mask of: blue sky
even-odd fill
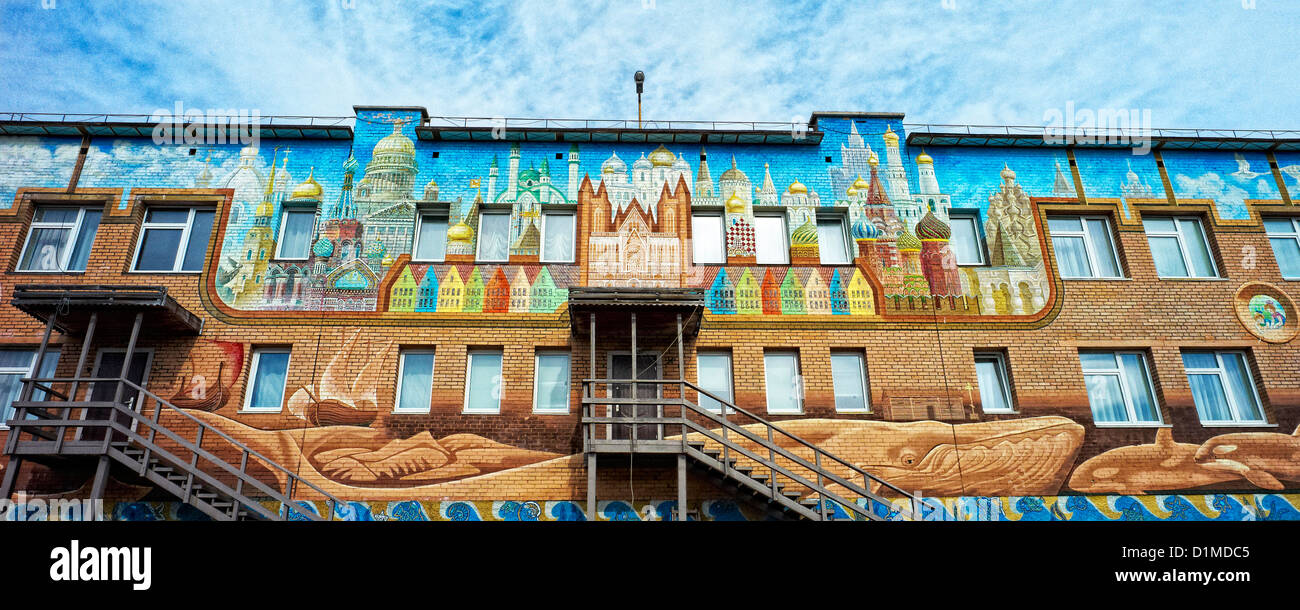
[[[632,71],[648,72],[645,114],[648,119],[789,121],[817,110],[906,111],[908,123],[1043,125],[1045,111],[1065,108],[1150,109],[1154,127],[1300,129],[1295,24],[1300,23],[1300,3],[1292,0],[1095,1],[861,0],[845,3],[692,2],[673,0],[631,0],[619,2],[472,2],[465,8],[446,3],[368,0],[180,1],[0,0],[0,111],[149,113],[182,102],[189,108],[244,108],[271,114],[350,115],[352,104],[425,105],[433,115],[590,118],[635,117]]]

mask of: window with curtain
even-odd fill
[[[306,259],[310,257],[311,236],[313,232],[315,220],[315,209],[286,209],[282,212],[276,259]]]
[[[510,217],[508,212],[485,212],[480,215],[477,259],[481,261],[507,261],[509,257],[509,223]]]
[[[830,355],[833,387],[836,412],[867,412],[869,408],[866,391],[865,363],[863,354],[854,352],[835,352]]]
[[[848,264],[850,260],[847,237],[845,229],[845,219],[841,217],[819,217],[817,221],[818,237],[818,247],[821,265],[835,265]]]
[[[397,395],[395,411],[413,413],[427,413],[430,409],[435,357],[434,351],[427,349],[407,349],[400,352]]]
[[[1055,216],[1048,218],[1048,226],[1057,260],[1059,274],[1066,278],[1117,278],[1121,275],[1108,220],[1104,217]]]
[[[498,350],[473,350],[468,353],[466,381],[465,413],[498,413],[503,389],[502,366],[502,352]]]
[[[445,257],[448,223],[447,216],[425,214],[420,216],[416,239],[414,260],[423,261],[442,261]]]
[[[541,262],[567,263],[575,261],[575,215],[571,212],[548,212],[543,215],[542,228],[543,232],[540,257]]]
[[[723,216],[719,213],[697,213],[692,215],[692,240],[693,262],[697,264],[721,264],[726,262],[725,251],[725,239],[723,227]]]
[[[978,212],[960,212],[956,210],[950,210],[949,224],[951,231],[949,245],[958,265],[985,265],[986,261],[978,221]]]
[[[1088,396],[1095,422],[1101,425],[1149,425],[1158,424],[1162,421],[1156,403],[1145,355],[1139,352],[1079,352]]]
[[[1181,354],[1199,417],[1203,424],[1261,424],[1266,422],[1244,352],[1234,351],[1188,351]]]
[[[213,225],[215,210],[198,208],[152,208],[147,211],[141,229],[134,270],[153,272],[194,272],[201,271]]]
[[[786,264],[789,260],[788,233],[786,226],[786,219],[784,215],[755,215],[756,262],[760,264]]]
[[[17,269],[21,271],[53,272],[66,271],[84,271],[103,211],[86,208],[43,208],[36,209],[28,234],[22,257]]]
[[[726,352],[702,352],[697,355],[697,372],[698,384],[700,388],[727,401],[734,404],[734,398],[732,394],[732,363],[731,354]],[[701,394],[698,405],[713,412],[720,413],[723,405],[716,400]]]
[[[1148,217],[1143,221],[1158,276],[1163,277],[1217,277],[1217,272],[1200,219],[1188,217]]]
[[[802,405],[802,382],[799,373],[798,353],[791,351],[769,351],[764,354],[765,376],[765,389],[768,413],[800,413]]]
[[[47,378],[51,377],[55,374],[59,358],[59,350],[48,350],[38,372],[34,372],[37,349],[0,349],[0,429],[7,428],[5,422],[13,418],[15,413],[12,403],[20,397],[22,389],[21,378],[32,376]],[[33,400],[44,400],[46,392],[35,388],[32,395]]]
[[[1006,362],[1003,354],[994,352],[976,352],[974,359],[980,396],[983,411],[987,413],[1010,413],[1014,410],[1011,398],[1009,378]]]
[[[550,413],[565,414],[569,413],[570,383],[570,356],[568,352],[555,351],[537,352],[535,359],[534,411],[540,413]]]
[[[290,350],[282,348],[258,348],[254,350],[249,376],[251,389],[246,393],[245,411],[266,411],[279,412],[283,402],[290,354]]]
[[[1282,276],[1286,279],[1300,280],[1300,218],[1264,218],[1264,225]]]

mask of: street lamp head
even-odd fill
[[[643,87],[645,79],[645,75],[643,71],[637,71],[634,75],[634,81],[635,79],[637,93],[640,94],[643,92]]]

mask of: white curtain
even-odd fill
[[[400,399],[397,409],[405,411],[414,411],[427,412],[430,408],[434,363],[434,354],[425,352],[411,352],[402,354],[402,376],[400,390]]]

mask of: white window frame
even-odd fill
[[[1174,232],[1153,231],[1144,221],[1144,231],[1148,236],[1163,237],[1176,237],[1184,265],[1188,272],[1187,276],[1160,276],[1157,272],[1157,277],[1164,278],[1217,278],[1221,277],[1205,225],[1199,217],[1191,216],[1178,216],[1153,216],[1147,220],[1170,219],[1174,225]],[[1212,274],[1207,276],[1193,275],[1194,269],[1187,246],[1187,238],[1184,233],[1181,221],[1185,219],[1195,221],[1200,227],[1202,236],[1205,240],[1205,246],[1208,253]]]
[[[288,375],[292,364],[292,350],[288,347],[259,347],[253,349],[249,373],[244,394],[245,394],[241,412],[248,413],[278,413],[282,412],[287,400]],[[262,354],[279,353],[289,354],[289,359],[286,365],[286,372],[284,386],[281,391],[281,404],[273,408],[269,407],[251,407],[259,367]]]
[[[1271,239],[1290,239],[1296,242],[1300,247],[1300,217],[1270,217],[1266,220],[1280,220],[1289,221],[1293,229],[1289,232],[1276,233],[1266,230],[1266,234],[1270,241],[1270,246],[1272,250]],[[1300,276],[1288,276],[1283,273],[1282,278],[1288,280],[1300,280]],[[1277,260],[1277,252],[1274,248],[1275,260]],[[1281,272],[1281,264],[1278,260],[1279,272]]]
[[[756,259],[760,258],[759,251],[763,249],[762,240],[758,238],[760,234],[755,226],[755,253],[756,263],[760,265],[786,265],[790,264],[790,246],[789,223],[787,216],[783,213],[763,213],[754,215],[756,226],[759,218],[770,218],[779,219],[781,226],[779,233],[782,242],[779,249],[782,255],[780,261],[762,261]]]
[[[1209,353],[1215,356],[1217,368],[1211,369],[1184,367],[1190,383],[1190,376],[1194,374],[1218,375],[1233,420],[1201,420],[1202,425],[1211,427],[1216,426],[1243,427],[1255,426],[1264,427],[1274,427],[1269,422],[1250,367],[1250,361],[1246,352],[1241,350],[1208,350],[1192,349],[1185,352],[1192,353]],[[1242,358],[1243,368],[1246,375],[1246,382],[1250,389],[1256,406],[1261,414],[1261,419],[1257,420],[1241,418],[1240,407],[1229,388],[1229,378],[1223,360],[1223,355],[1228,353],[1237,354]],[[1198,419],[1200,413],[1198,408]]]
[[[487,209],[480,212],[479,233],[476,237],[476,247],[475,256],[476,262],[508,262],[509,258],[509,252],[511,244],[509,243],[510,219],[511,214],[508,210],[492,209]],[[496,259],[491,259],[483,258],[481,251],[484,242],[482,232],[484,225],[482,218],[490,215],[500,215],[506,217],[507,243],[506,253],[504,258]]]
[[[990,409],[985,405],[981,404],[981,409],[984,413],[997,414],[1012,414],[1017,413],[1016,405],[1013,399],[1013,394],[1010,379],[1009,366],[1005,354],[994,351],[974,351],[973,361],[977,363],[982,360],[995,362],[995,369],[1000,383],[1004,401],[1007,406],[1007,409]],[[977,375],[977,390],[979,384]]]
[[[544,349],[535,351],[534,368],[533,412],[537,414],[554,415],[566,415],[570,413],[571,403],[572,373],[572,354],[568,351],[557,349]],[[538,397],[540,389],[540,380],[536,372],[540,370],[540,362],[542,358],[547,356],[564,356],[567,362],[566,371],[566,385],[565,401],[563,409],[544,409],[539,407]]]
[[[38,374],[36,367],[40,351],[39,347],[34,348],[18,346],[8,346],[1,349],[17,351],[33,351],[30,361],[26,367],[0,367],[0,374],[9,375],[17,374],[25,378],[36,378]],[[0,431],[9,429],[5,422],[7,421],[6,412],[13,405],[5,406],[0,404]],[[61,355],[60,349],[47,349],[45,356],[47,360],[51,358],[57,363]],[[43,400],[47,393],[39,388],[33,388],[33,400]],[[39,394],[43,398],[36,398]]]
[[[310,207],[296,207],[286,205],[282,210],[280,220],[280,224],[277,234],[276,247],[274,255],[274,260],[295,261],[302,261],[309,260],[312,254],[311,249],[313,245],[310,232],[305,255],[301,257],[287,257],[282,255],[282,250],[284,243],[284,233],[287,227],[289,214],[311,214],[313,217],[313,230],[315,223],[315,215],[316,211]],[[193,220],[193,214],[191,214],[191,225]],[[185,235],[188,237],[188,230]]]
[[[696,356],[697,363],[696,370],[696,385],[702,388],[703,384],[699,374],[699,359],[702,357],[708,357],[719,356],[726,357],[728,362],[727,373],[727,380],[729,400],[733,404],[735,404],[734,369],[734,360],[732,352],[727,350],[707,350],[697,351]],[[721,413],[723,408],[706,408],[709,412],[716,413]],[[726,408],[728,413],[733,413],[735,409]],[[701,397],[697,395],[697,401],[702,403]]]
[[[1079,276],[1067,276],[1061,271],[1058,253],[1057,258],[1057,272],[1064,279],[1123,279],[1123,271],[1118,257],[1118,253],[1108,217],[1104,216],[1058,215],[1053,215],[1048,218],[1071,218],[1080,220],[1081,231],[1062,230],[1049,230],[1050,236],[1073,237],[1082,238],[1089,270],[1089,275]],[[1120,275],[1111,276],[1099,274],[1098,254],[1094,249],[1088,222],[1090,220],[1101,220],[1105,225],[1105,237],[1111,247],[1114,265]],[[1157,236],[1167,236],[1162,233]]]
[[[1083,350],[1083,353],[1109,353],[1115,356],[1117,369],[1091,369],[1083,368],[1081,359],[1081,367],[1085,380],[1090,375],[1101,375],[1114,376],[1119,379],[1119,386],[1126,410],[1127,420],[1116,422],[1107,422],[1097,421],[1094,414],[1094,425],[1098,427],[1165,427],[1161,405],[1153,384],[1153,377],[1149,360],[1145,352],[1134,350]],[[1153,421],[1140,421],[1136,419],[1136,412],[1132,398],[1123,378],[1123,367],[1121,355],[1135,355],[1139,357],[1157,419]],[[1090,413],[1094,413],[1090,402]]]
[[[834,366],[831,367],[832,387],[832,395],[835,401],[834,407],[837,413],[853,413],[858,414],[871,413],[870,392],[866,367],[866,358],[864,353],[854,350],[834,350],[829,354],[832,359],[838,356],[853,356],[859,361],[858,373],[863,393],[863,407],[855,409],[843,409],[839,407],[837,394],[835,388]]]
[[[417,213],[415,236],[411,260],[414,262],[441,262],[445,261],[446,249],[446,231],[451,227],[449,214],[425,212],[426,213]],[[445,223],[447,228],[444,232],[444,247],[443,252],[437,254],[437,256],[432,258],[420,258],[418,255],[420,251],[420,241],[422,233],[421,229],[426,220],[430,218]]]
[[[436,375],[437,357],[435,348],[412,348],[400,350],[397,380],[393,412],[409,414],[413,413],[421,414],[430,412],[430,404],[426,404],[423,409],[405,409],[401,407],[406,363],[407,356],[412,354],[433,356],[432,371]],[[431,374],[429,393],[432,399],[433,379]]]
[[[71,272],[84,273],[85,269],[73,270],[68,268],[76,243],[79,239],[86,212],[92,208],[62,205],[52,205],[48,206],[40,206],[39,210],[62,209],[76,209],[78,213],[76,219],[71,224],[64,222],[38,221],[34,220],[30,223],[28,232],[21,251],[22,256],[15,270],[24,273],[64,273]],[[23,269],[28,252],[28,247],[33,234],[36,229],[70,229],[68,241],[66,245],[64,254],[59,262],[59,269],[54,270],[34,269]]]
[[[975,241],[976,239],[975,248],[979,258],[978,262],[964,262],[956,261],[956,255],[954,250],[953,255],[953,260],[960,266],[987,266],[989,265],[984,234],[979,221],[979,213],[975,210],[971,210],[949,209],[948,214],[950,228],[956,218],[970,221],[974,229]]]
[[[850,244],[852,243],[848,230],[849,223],[847,215],[843,213],[823,213],[815,216],[814,221],[817,227],[818,235],[818,246],[819,261],[820,265],[837,266],[851,265],[853,261],[853,255]],[[820,224],[824,221],[831,221],[839,223],[843,246],[842,253],[845,262],[827,262],[823,255],[824,251],[820,238]]]
[[[505,390],[504,366],[505,362],[504,349],[471,349],[466,352],[466,370],[462,414],[486,414],[495,415],[500,413],[501,407],[501,401],[504,396]],[[496,376],[501,378],[498,386],[499,394],[496,398],[496,405],[494,409],[470,409],[470,393],[472,386],[472,377],[471,379],[473,356],[477,354],[494,354],[500,356],[500,367]]]
[[[131,267],[130,273],[158,274],[162,273],[183,274],[198,274],[202,272],[202,268],[190,271],[181,269],[189,244],[189,239],[196,212],[200,210],[208,211],[212,208],[201,206],[185,208],[181,207],[158,206],[146,209],[144,218],[148,219],[148,212],[152,210],[177,210],[186,209],[188,213],[186,221],[182,223],[168,223],[143,221],[137,238],[136,251]],[[171,270],[138,270],[144,237],[150,229],[170,230],[181,229],[182,231]],[[214,214],[214,228],[216,219]]]
[[[726,226],[724,214],[719,211],[698,211],[692,213],[692,260],[693,264],[702,265],[706,264],[711,265],[721,265],[726,263],[727,254],[726,237]],[[695,244],[700,241],[700,237],[695,234],[695,223],[694,221],[696,217],[709,217],[718,219],[719,230],[716,235],[717,242],[720,246],[719,251],[721,254],[720,260],[714,261],[701,261]]]
[[[764,381],[765,407],[768,414],[793,415],[804,414],[803,380],[799,350],[777,350],[764,350]],[[772,395],[771,390],[767,386],[767,378],[766,374],[768,365],[767,361],[768,355],[793,355],[795,364],[795,380],[794,378],[796,397],[796,410],[781,410],[773,411],[770,399]]]
[[[539,262],[546,263],[571,263],[575,262],[577,250],[576,238],[577,222],[577,218],[576,211],[570,210],[543,210],[541,214],[541,242],[539,246]],[[551,258],[547,256],[546,245],[547,241],[546,236],[547,232],[548,216],[561,215],[570,216],[572,219],[570,235],[572,245],[572,256],[566,259],[558,258]]]

